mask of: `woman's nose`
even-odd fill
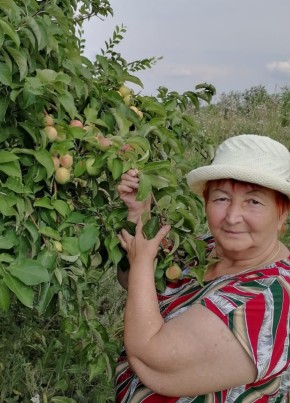
[[[243,214],[242,205],[241,207],[239,203],[233,203],[232,201],[228,207],[226,213],[226,217],[225,217],[227,222],[232,225],[242,221],[242,212]]]

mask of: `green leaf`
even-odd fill
[[[41,234],[50,238],[57,240],[61,240],[61,236],[60,235],[57,231],[50,227],[46,226],[39,228],[40,235]]]
[[[10,86],[12,85],[12,75],[10,70],[8,66],[4,63],[0,63],[0,82],[5,85]],[[1,18],[0,20],[1,22]]]
[[[24,284],[19,280],[8,273],[7,272],[3,278],[3,279],[6,285],[17,297],[22,303],[24,305],[30,308],[34,307],[33,306],[34,296],[33,290],[29,287]]]
[[[31,259],[17,259],[11,265],[9,270],[11,275],[17,278],[26,285],[37,285],[41,283],[49,281],[49,275],[47,269],[42,266],[39,262]]]
[[[53,298],[58,292],[59,290],[59,286],[48,284],[50,283],[44,283],[41,287],[40,295],[39,300],[37,307],[39,314],[44,314],[47,309]]]
[[[68,237],[63,239],[62,243],[64,251],[68,253],[73,256],[77,256],[80,253],[79,248],[78,238],[76,237]]]
[[[40,49],[41,51],[41,40],[42,38],[41,31],[37,23],[33,17],[29,16],[27,16],[24,20],[27,24],[33,33],[37,41],[39,51]]]
[[[107,362],[104,354],[102,354],[98,356],[96,360],[89,365],[89,378],[90,382],[98,375],[103,374],[106,369],[107,365]]]
[[[113,248],[111,248],[111,246],[106,245],[110,243],[110,241],[109,239],[107,243],[106,241],[108,240],[106,238],[105,243],[108,252],[109,258],[109,259],[114,263],[112,264],[117,265],[121,259],[123,255],[118,246],[116,246]]]
[[[140,86],[141,88],[145,88],[144,87],[142,82],[138,77],[130,75],[126,75],[123,77],[124,81],[126,81],[131,82],[135,84]]]
[[[6,199],[7,196],[0,195],[0,213],[4,216],[8,217],[15,216],[17,215],[16,211],[9,205]]]
[[[64,201],[60,200],[53,200],[51,204],[55,209],[60,214],[64,217],[67,217],[71,212],[69,205]]]
[[[2,18],[0,20],[0,25],[6,35],[10,37],[15,44],[18,49],[20,46],[20,40],[18,35],[16,32],[15,27],[14,27]]]
[[[47,172],[47,179],[51,177],[53,174],[55,169],[53,161],[50,153],[46,150],[39,150],[41,151],[36,151],[35,150],[34,155],[36,159],[40,164],[44,166]]]
[[[9,96],[5,97],[4,96],[0,98],[0,122],[4,122],[5,121],[6,113],[7,109],[9,105]]]
[[[122,137],[123,136],[127,135],[132,124],[132,122],[124,117],[121,113],[117,112],[116,110],[112,108],[111,111],[116,121],[117,125],[119,129],[119,133]]]
[[[166,116],[166,111],[163,105],[157,102],[152,100],[152,98],[148,97],[144,97],[142,103],[142,109],[143,109],[154,114],[156,114],[159,116]]]
[[[0,170],[9,176],[13,176],[16,177],[21,178],[21,170],[18,161],[13,161],[15,162],[5,163],[1,163],[0,166]]]
[[[19,126],[20,126],[30,135],[34,142],[35,143],[37,144],[38,140],[36,135],[35,128],[28,124],[23,122],[19,122]],[[28,150],[32,153],[34,152],[32,150]]]
[[[2,185],[3,187],[8,189],[15,193],[22,194],[26,194],[30,193],[30,189],[25,187],[22,182],[20,178],[14,177],[8,177],[5,183]]]
[[[93,225],[86,225],[80,235],[79,240],[79,247],[81,252],[84,252],[90,250],[96,243],[98,239],[99,235],[99,229],[97,226]]]
[[[14,258],[10,255],[6,253],[1,253],[0,256],[0,262],[10,263],[14,261]]]
[[[152,184],[152,187],[159,189],[157,190],[167,187],[172,186],[176,186],[176,177],[173,173],[169,173],[165,176],[159,175],[148,175]]]
[[[21,82],[27,75],[28,71],[27,59],[26,55],[24,51],[15,49],[7,46],[6,48],[9,53],[12,57],[16,63],[19,69],[20,79]]]
[[[0,164],[10,162],[15,161],[19,159],[16,155],[11,152],[7,151],[0,151]]]
[[[51,399],[51,402],[54,403],[77,403],[77,401],[71,398],[60,396],[56,396]]]
[[[152,186],[150,176],[145,174],[142,172],[140,172],[139,175],[139,184],[138,191],[136,196],[136,200],[138,201],[142,201],[147,199],[149,196],[152,190]]]
[[[56,78],[57,78],[58,74],[55,70],[47,69],[39,70],[38,68],[37,73],[37,77],[41,82],[46,84],[55,82]]]
[[[112,157],[114,158],[109,158],[107,162],[108,167],[112,174],[114,180],[118,179],[121,175],[123,171],[123,165],[122,161],[114,156]]]
[[[57,99],[70,116],[72,118],[74,118],[78,113],[75,105],[73,95],[66,91],[64,94],[61,94],[57,96]]]
[[[13,0],[0,0],[0,8],[4,13],[8,15],[10,19],[14,19],[14,18],[19,16],[20,12],[21,9],[19,8]]]
[[[38,241],[39,237],[40,236],[37,228],[34,223],[30,222],[26,222],[22,225],[26,228],[30,235],[34,244],[35,243]]]
[[[163,173],[163,171],[170,174],[171,170],[171,165],[170,161],[166,160],[167,161],[157,161],[148,163],[142,170],[143,173],[150,174],[159,174]]]
[[[39,253],[37,257],[37,261],[45,268],[49,271],[51,271],[55,269],[56,262],[58,254],[55,250],[48,249],[46,248],[39,252]]]
[[[0,310],[7,311],[9,311],[8,310],[10,306],[10,291],[9,289],[3,280],[0,280]]]
[[[147,239],[151,239],[156,235],[160,228],[160,220],[158,216],[153,216],[151,219],[146,222],[143,226],[143,232],[146,238]]]
[[[42,198],[35,201],[33,205],[35,206],[33,207],[40,207],[48,209],[53,210],[53,206],[51,204],[50,198],[46,196]]]

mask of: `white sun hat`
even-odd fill
[[[200,167],[189,172],[187,176],[187,182],[190,189],[197,194],[202,195],[206,182],[212,180],[232,178],[241,181],[260,185],[280,192],[286,195],[290,198],[290,154],[286,147],[280,143],[266,136],[262,136],[253,134],[242,134],[227,139],[217,148],[216,153],[211,165]]]

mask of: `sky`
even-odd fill
[[[105,48],[105,41],[112,37],[115,27],[123,24],[126,28],[123,41],[115,48],[128,62],[154,57],[163,57],[150,69],[133,73],[143,82],[144,90],[128,83],[130,87],[144,95],[157,95],[157,87],[164,86],[170,91],[176,91],[181,94],[186,91],[194,91],[197,84],[206,82],[214,85],[217,91],[216,100],[223,93],[234,91],[242,92],[253,87],[263,85],[270,94],[280,92],[283,87],[290,86],[290,0],[139,0],[110,0],[115,16],[104,19],[94,17],[84,25],[84,38],[86,42],[85,55],[91,60]]]

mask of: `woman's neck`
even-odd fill
[[[224,275],[238,274],[246,271],[250,271],[259,269],[271,264],[282,259],[286,259],[289,255],[289,250],[281,242],[277,240],[272,246],[257,256],[246,258],[242,257],[239,259],[236,258],[237,254],[233,254],[233,258],[230,254],[223,253],[218,253],[219,248],[213,249],[208,257],[209,261],[213,260],[213,264],[210,264],[207,271],[205,275],[205,280],[207,281],[212,280]],[[242,254],[245,256],[245,253]]]

